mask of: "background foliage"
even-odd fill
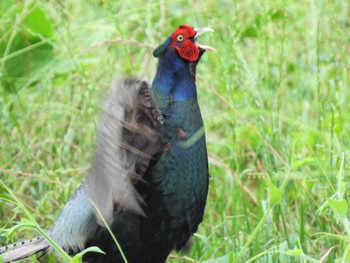
[[[180,24],[187,23],[196,27],[211,26],[216,32],[202,37],[199,42],[215,47],[217,51],[205,54],[198,68],[198,92],[206,127],[211,172],[210,191],[205,217],[195,238],[193,250],[187,255],[173,254],[168,262],[350,262],[350,232],[348,207],[350,126],[349,56],[350,10],[348,1],[230,1],[226,0],[192,1],[110,1],[106,0],[30,1],[2,0],[0,4],[0,178],[17,196],[43,228],[48,229],[58,215],[59,211],[83,179],[89,167],[100,106],[111,82],[115,77],[138,76],[152,80],[157,62],[152,56],[153,49],[160,43]],[[7,228],[17,224],[24,215],[4,188],[0,186],[0,226]],[[44,258],[48,262],[60,262],[59,255]],[[16,237],[33,236],[35,232],[18,233]],[[0,242],[5,245],[6,239],[0,236]]]

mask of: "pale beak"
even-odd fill
[[[215,49],[209,46],[204,45],[200,45],[197,41],[198,36],[202,35],[204,33],[209,32],[213,32],[215,31],[211,28],[209,27],[205,27],[203,28],[194,28],[194,29],[196,33],[196,36],[195,34],[194,38],[198,47],[204,50],[215,51]]]

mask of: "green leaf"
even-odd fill
[[[7,202],[14,203],[12,199],[6,194],[0,194],[0,200],[3,200]]]
[[[210,241],[209,241],[207,236],[199,234],[200,233],[195,233],[194,236],[200,240],[203,244],[205,247],[210,248],[211,246]]]
[[[7,242],[7,238],[5,236],[1,236],[5,233],[0,233],[0,242],[1,244],[5,244]]]
[[[268,178],[268,185],[269,197],[270,205],[276,205],[281,203],[282,197],[282,191],[274,185],[271,179],[272,178]]]
[[[30,230],[34,228],[36,228],[35,224],[34,224],[29,220],[26,218],[22,218],[19,224],[16,225],[8,229],[3,229],[4,233],[5,231],[4,236],[6,236],[8,239],[12,240],[13,236],[18,232],[25,230]]]
[[[270,15],[272,21],[273,20],[281,20],[285,18],[286,18],[285,12],[282,10],[269,10],[268,14]]]
[[[309,157],[311,158],[307,158],[300,160],[298,160],[292,163],[291,168],[292,171],[301,166],[302,166],[312,163],[316,162],[315,158]]]
[[[14,5],[14,0],[2,0],[0,6],[0,16],[2,16],[8,9]]]
[[[9,22],[0,28],[0,35],[4,35],[0,44],[0,65],[3,66],[0,81],[7,92],[15,93],[22,87],[34,84],[43,75],[48,63],[53,60],[53,47],[49,40],[53,35],[52,23],[47,17],[44,10],[38,7],[31,8],[29,13],[21,22],[14,32],[11,26],[17,19],[19,13],[23,12],[23,4],[17,4],[13,11],[7,13]],[[3,34],[9,32],[12,34]]]
[[[94,247],[89,247],[85,249],[79,253],[74,256],[71,261],[71,263],[78,263],[82,262],[82,259],[85,254],[89,252],[92,252],[104,254],[106,253],[99,248],[100,247],[92,246]]]
[[[35,7],[28,16],[24,19],[23,24],[27,26],[30,30],[36,34],[39,34],[43,36],[48,38],[53,36],[53,33],[52,24],[50,20],[47,16],[45,11],[39,7]]]
[[[347,215],[348,210],[348,206],[347,201],[343,199],[344,200],[336,200],[331,198],[327,198],[328,203],[332,209],[336,216],[341,218]]]
[[[345,252],[344,251],[343,260],[342,262],[350,262],[350,245],[348,245]]]
[[[296,248],[292,250],[288,250],[288,254],[291,253],[289,254],[297,257],[299,257],[303,255],[303,251],[300,249]]]

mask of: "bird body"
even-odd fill
[[[90,174],[64,207],[60,215],[49,232],[49,236],[68,252],[74,254],[89,246],[98,246],[107,254],[87,253],[84,257],[84,262],[123,262],[120,252],[91,202],[92,201],[109,224],[129,263],[165,262],[172,249],[180,250],[196,230],[202,220],[207,196],[209,172],[203,122],[197,100],[196,79],[196,66],[201,56],[209,47],[203,47],[196,43],[197,36],[210,29],[196,29],[184,24],[178,28],[167,40],[154,51],[154,55],[159,58],[157,72],[151,89],[146,81],[131,79],[127,79],[117,83],[109,96],[98,127],[95,155]],[[25,246],[18,254],[13,250],[4,254],[5,262],[18,258],[23,258],[36,251],[51,249],[46,240],[42,239],[25,252]]]

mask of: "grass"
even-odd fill
[[[96,126],[101,104],[113,77],[140,76],[152,80],[157,62],[151,53],[179,24],[188,23],[196,27],[211,26],[216,32],[201,37],[200,42],[214,47],[218,51],[205,54],[198,68],[198,93],[206,130],[211,172],[210,191],[204,220],[195,236],[193,250],[187,255],[173,254],[167,262],[350,262],[350,241],[348,203],[350,130],[349,29],[349,4],[345,1],[222,1],[175,1],[170,3],[163,1],[55,1],[4,1],[0,5],[0,77],[1,81],[0,96],[1,113],[0,124],[0,178],[17,196],[42,228],[47,229],[52,225],[60,210],[83,179],[90,163]],[[12,201],[4,187],[0,186],[0,226],[8,228],[17,224],[25,214]],[[58,262],[60,258],[53,256],[46,258],[48,262]],[[33,233],[21,233],[17,237],[31,237]]]

